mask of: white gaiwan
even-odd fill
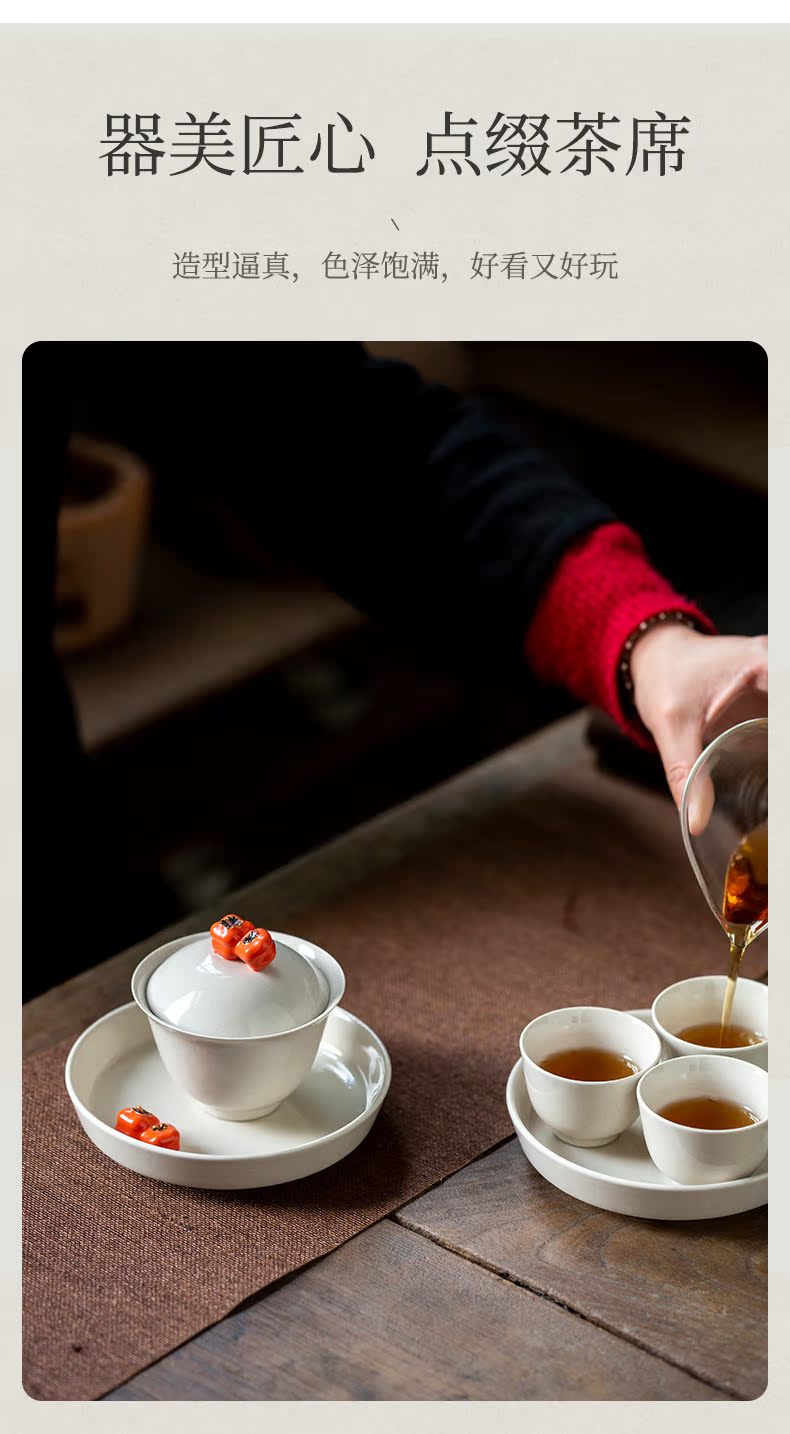
[[[276,946],[276,957],[262,971],[255,972],[243,960],[227,960],[213,950],[209,932],[176,939],[147,955],[132,976],[132,997],[147,1016],[161,1059],[172,1079],[209,1113],[227,1120],[248,1120],[268,1115],[300,1085],[314,1061],[330,1014],[342,999],[345,983],[342,969],[333,957],[314,944],[280,932],[270,932]]]
[[[276,959],[257,973],[240,960],[227,960],[214,952],[209,935],[193,938],[170,955],[149,976],[145,994],[150,1011],[171,1026],[200,1035],[229,1038],[266,1036],[296,1029],[323,1013],[329,999],[329,984],[319,966],[282,941],[276,941]]]

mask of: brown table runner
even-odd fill
[[[324,1254],[469,1162],[511,1133],[503,1092],[523,1023],[543,1010],[565,1004],[598,1003],[630,1008],[647,1006],[660,987],[685,975],[722,969],[725,948],[687,866],[674,811],[665,800],[579,766],[500,810],[469,822],[396,866],[309,910],[297,929],[336,954],[347,972],[346,1005],[380,1033],[393,1057],[393,1083],[379,1120],[363,1146],[333,1169],[286,1187],[234,1194],[194,1191],[160,1184],[123,1170],[98,1152],[81,1132],[66,1095],[62,1077],[68,1042],[31,1059],[25,1066],[24,1265],[24,1388],[36,1399],[95,1399],[229,1312],[239,1302]],[[265,910],[249,914],[265,923]]]

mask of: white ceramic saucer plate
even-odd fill
[[[303,1083],[272,1115],[258,1120],[231,1122],[209,1116],[170,1080],[157,1052],[146,1017],[133,1002],[99,1019],[79,1037],[66,1060],[66,1087],[85,1133],[110,1159],[138,1173],[165,1182],[206,1189],[248,1189],[275,1185],[309,1176],[341,1160],[359,1145],[372,1127],[389,1087],[392,1066],[386,1049],[375,1033],[350,1013],[338,1008],[331,1013],[315,1064]],[[114,1131],[117,1110],[138,1103],[179,1128],[183,1148],[177,1152],[154,1147]]]
[[[710,1219],[739,1213],[768,1203],[767,1161],[751,1176],[729,1182],[696,1186],[681,1186],[664,1177],[649,1158],[639,1120],[609,1145],[591,1149],[571,1146],[559,1140],[532,1110],[520,1059],[512,1070],[507,1086],[507,1107],[524,1155],[537,1171],[559,1189],[581,1201],[615,1213],[660,1220]],[[650,1014],[646,1010],[632,1013],[650,1023]]]

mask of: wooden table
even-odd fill
[[[752,1399],[766,1387],[766,1210],[717,1221],[684,1224],[640,1221],[604,1213],[561,1194],[534,1172],[511,1139],[300,1273],[263,1292],[107,1396],[111,1400],[501,1400],[564,1399],[711,1400]],[[580,714],[509,750],[437,789],[371,822],[227,899],[230,907],[252,900],[272,913],[272,925],[284,930],[308,903],[348,887],[366,871],[384,870],[463,823],[470,813],[494,812],[505,799],[584,757],[585,714]],[[32,1001],[25,1009],[25,1050],[42,1050],[127,998],[129,976],[144,948],[209,921],[206,911]],[[700,943],[719,940],[700,900]],[[601,791],[622,779],[600,774]],[[674,823],[666,822],[666,840],[676,840]]]

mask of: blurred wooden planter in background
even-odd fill
[[[150,503],[151,475],[141,460],[124,448],[93,438],[75,436],[70,443],[68,480],[59,517],[56,592],[55,646],[61,654],[76,653],[110,638],[130,621],[134,611],[140,562],[147,533]]]

